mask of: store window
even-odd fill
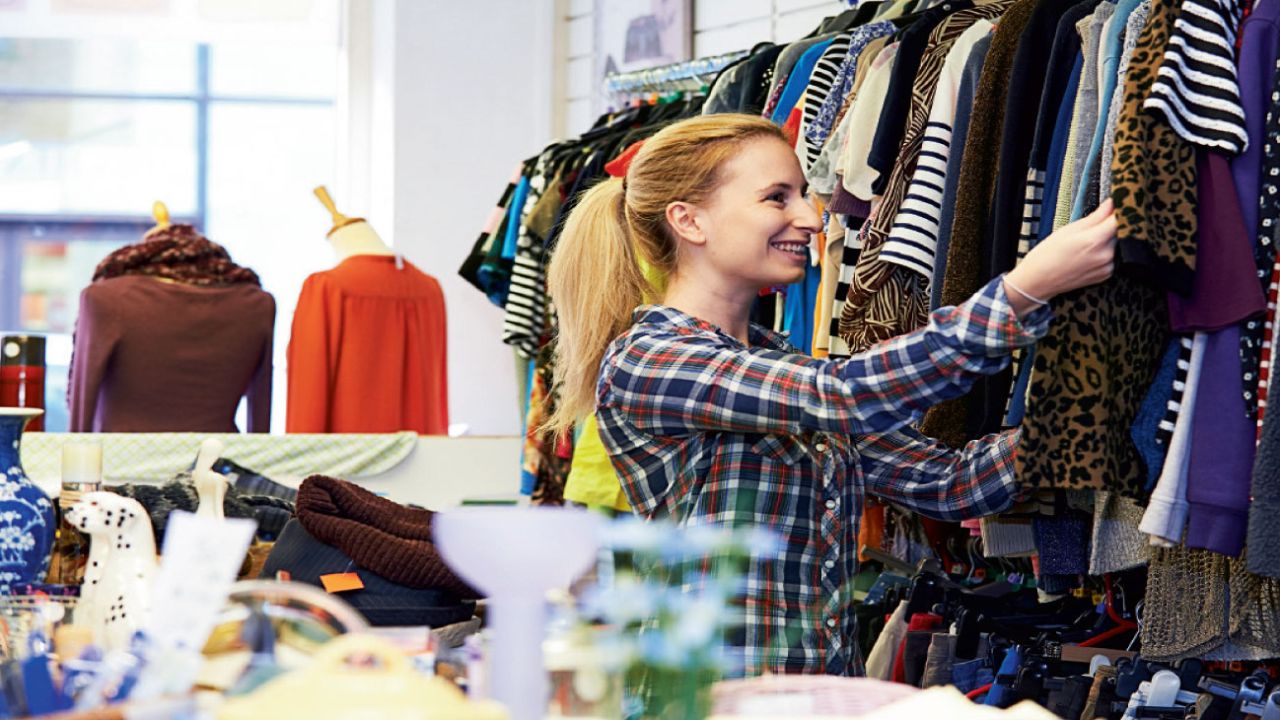
[[[330,262],[302,217],[325,223],[309,189],[334,177],[337,131],[335,104],[339,57],[338,45],[233,44],[141,39],[0,38],[0,330],[48,333],[47,430],[67,429],[65,386],[80,291],[90,282],[95,265],[111,250],[138,240],[151,225],[150,208],[157,199],[166,204],[175,222],[189,222],[230,251],[236,262],[254,268],[277,301],[274,426],[282,428],[285,409],[284,355],[294,303],[305,276]]]

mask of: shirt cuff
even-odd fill
[[[997,326],[1002,329],[1002,335],[1009,340],[1009,345],[1020,346],[1029,346],[1047,333],[1052,317],[1052,311],[1049,305],[1038,307],[1019,319],[1012,307],[1003,282],[1004,273],[990,282],[980,293],[990,299],[992,308],[992,318]]]

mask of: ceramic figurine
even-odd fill
[[[150,609],[151,586],[156,569],[156,551],[150,519],[142,505],[135,500],[108,492],[85,493],[67,513],[68,521],[90,537],[90,553],[76,613],[76,623],[90,628],[99,644],[108,649],[122,649],[128,647],[133,634],[143,624]]]
[[[21,464],[20,449],[22,432],[28,422],[42,413],[39,409],[4,407],[0,409],[0,595],[8,595],[15,585],[43,582],[49,567],[51,552],[55,540],[56,520],[53,505],[48,496],[26,476]]]
[[[192,481],[196,488],[199,504],[196,512],[196,516],[224,519],[224,504],[229,482],[226,476],[211,470],[212,465],[220,457],[225,445],[217,439],[209,438],[202,442],[191,476]]]

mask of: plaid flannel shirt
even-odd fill
[[[857,571],[856,537],[866,491],[926,516],[950,521],[983,516],[1005,510],[1012,502],[1017,432],[992,435],[954,450],[920,434],[908,425],[927,407],[964,393],[977,377],[1004,369],[1014,348],[1029,345],[1046,332],[1051,312],[1043,307],[1019,321],[1010,306],[999,278],[962,305],[935,310],[927,326],[841,361],[799,356],[780,335],[752,325],[749,347],[710,324],[669,307],[649,304],[635,310],[633,326],[610,346],[601,364],[597,413],[601,435],[634,510],[647,518],[665,517],[681,524],[763,525],[773,529],[782,539],[778,555],[751,559],[744,596],[736,606],[740,626],[730,633],[727,645],[741,653],[744,672],[861,674],[850,583]]]

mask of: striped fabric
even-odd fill
[[[523,207],[519,212],[519,224],[516,250],[506,303],[502,335],[503,342],[514,347],[521,357],[534,359],[540,346],[547,322],[547,307],[544,247],[542,242],[531,235],[528,226],[529,215],[538,202],[546,188],[549,153],[544,153],[538,160],[529,180],[529,192]]]
[[[1240,0],[1183,0],[1150,94],[1142,107],[1161,113],[1180,137],[1193,144],[1234,154],[1244,152],[1248,143],[1235,60],[1235,42],[1245,3]]]
[[[808,81],[802,103],[802,131],[796,144],[797,153],[802,164],[802,168],[807,171],[817,159],[822,149],[822,142],[815,142],[810,139],[807,129],[816,123],[819,113],[825,102],[831,94],[839,72],[849,53],[851,38],[847,33],[835,37],[819,59]]]
[[[1040,231],[1042,207],[1046,177],[1046,170],[1029,167],[1024,199],[1024,207],[1017,252],[1018,260],[1024,258],[1031,248],[1033,241],[1039,237]]]
[[[957,520],[997,513],[1012,505],[1013,466],[1018,434],[1005,432],[954,450],[909,428],[910,421],[927,406],[962,394],[978,377],[1002,370],[1012,348],[1029,344],[1047,331],[1051,313],[1043,308],[1018,321],[998,279],[961,306],[937,310],[927,327],[844,361],[820,360],[797,354],[779,335],[752,325],[749,347],[706,322],[667,306],[645,306],[636,310],[634,326],[608,348],[601,368],[597,415],[601,437],[633,507],[646,518],[668,518],[681,525],[759,526],[780,532],[780,551],[751,559],[742,600],[733,606],[741,615],[728,644],[740,653],[745,674],[780,673],[860,674],[857,625],[849,583],[857,572],[857,537],[865,494],[876,494],[928,517]]]
[[[840,315],[845,303],[852,278],[865,237],[870,225],[871,219],[848,228],[846,232],[831,316],[829,357],[847,357],[852,354],[849,346],[839,333]],[[875,216],[878,206],[873,206],[871,216]]]
[[[1277,264],[1273,271],[1267,295],[1267,306],[1258,376],[1259,383],[1257,398],[1257,427],[1260,435],[1267,407],[1267,400],[1273,363],[1275,338],[1275,330],[1278,294],[1280,296],[1280,264]]]
[[[892,34],[896,28],[891,22],[881,21],[861,26],[851,31],[846,55],[836,74],[833,87],[819,106],[815,119],[812,123],[806,123],[805,130],[806,140],[821,148],[825,143],[839,119],[840,112],[846,98],[852,90],[860,56],[869,43],[876,38]]]
[[[1178,417],[1182,410],[1182,403],[1191,364],[1194,339],[1192,335],[1184,335],[1179,338],[1179,352],[1177,360],[1173,388],[1173,393],[1167,405],[1165,414],[1158,427],[1156,442],[1163,447],[1168,447],[1172,437]]]
[[[879,213],[867,234],[840,316],[839,333],[855,352],[919,326],[928,313],[927,291],[928,277],[909,272],[905,278],[894,273],[899,266],[881,259],[881,253],[905,200],[922,149],[929,116],[942,70],[949,51],[961,35],[977,22],[998,17],[1013,4],[1013,0],[996,0],[983,5],[954,12],[933,30],[914,82],[907,126],[897,160],[889,177]],[[904,326],[903,318],[911,318],[909,326]]]
[[[1024,197],[1023,215],[1017,249],[1018,262],[1029,253],[1033,243],[1039,236],[1046,172],[1033,166],[1028,168],[1028,175]],[[1012,363],[1013,377],[1020,378],[1024,372],[1030,372],[1030,366],[1023,368],[1029,357],[1033,360],[1034,348],[1015,350]],[[1007,399],[1004,412],[1005,416],[1009,418],[1015,403],[1014,393],[1020,388],[1015,382]]]
[[[988,20],[980,19],[963,32],[946,55],[936,88],[921,144],[916,167],[905,196],[881,252],[883,261],[900,265],[925,277],[932,277],[936,253],[942,202],[952,138],[952,129],[961,75],[974,45],[994,27]]]

